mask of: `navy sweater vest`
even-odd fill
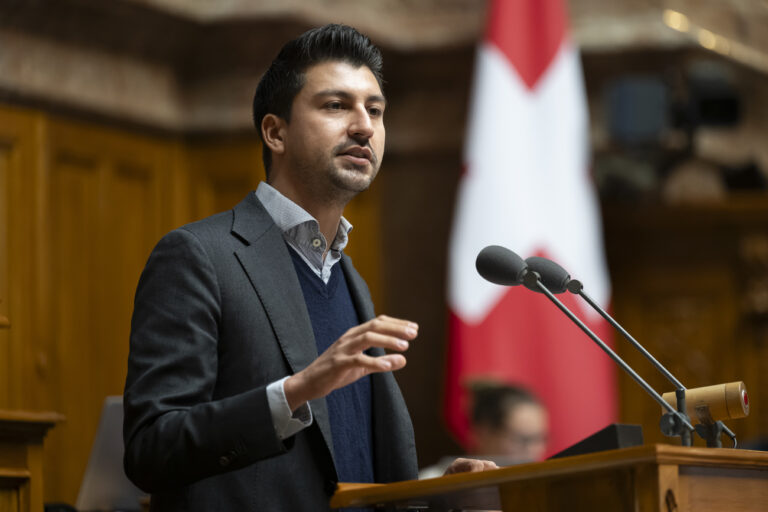
[[[337,474],[340,482],[374,482],[372,432],[371,379],[367,376],[357,381],[332,392],[326,397],[332,433]],[[323,352],[350,328],[360,323],[341,265],[336,263],[332,268],[331,276],[327,285],[314,273],[293,249],[289,248],[300,283],[313,328],[318,354]]]

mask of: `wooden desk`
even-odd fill
[[[0,512],[13,511],[12,512],[43,511],[43,440],[48,430],[65,418],[57,413],[0,410]]]
[[[468,509],[516,511],[569,511],[705,512],[710,511],[724,512],[768,511],[768,453],[743,450],[684,447],[665,445],[642,446],[503,468],[487,472],[451,475],[428,480],[399,482],[392,484],[341,484],[331,501],[331,507],[388,505],[430,507],[426,510]]]

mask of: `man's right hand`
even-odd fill
[[[377,347],[397,352],[404,352],[418,333],[418,324],[409,321],[380,315],[374,319],[350,329],[306,368],[285,380],[284,385],[284,393],[291,410],[295,410],[304,403],[310,400],[326,396],[332,391],[351,383],[370,373],[398,370],[406,365],[406,358],[401,354],[387,354],[376,358],[368,355],[363,352],[370,347]]]

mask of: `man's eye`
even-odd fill
[[[330,109],[331,110],[338,110],[342,108],[342,103],[337,101],[333,101],[335,102],[330,102],[326,104],[326,108]]]
[[[383,109],[376,107],[371,107],[368,109],[369,115],[370,115],[374,117],[378,117],[383,115]]]

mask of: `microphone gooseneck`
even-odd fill
[[[663,416],[660,424],[665,434],[681,437],[683,445],[691,446],[691,437],[690,432],[695,430],[686,413],[685,404],[685,387],[625,330],[584,292],[582,282],[571,279],[569,273],[561,266],[546,258],[535,256],[524,260],[510,250],[500,246],[488,246],[479,253],[476,262],[477,270],[482,277],[493,283],[508,286],[523,284],[526,288],[545,294],[557,307],[591,339],[668,413]],[[647,358],[652,362],[661,373],[675,384],[679,397],[677,410],[665,400],[624,361],[561,302],[554,296],[567,291],[579,295],[597,311]],[[707,445],[721,431],[726,433],[733,439],[735,447],[736,439],[732,432],[718,420],[711,432],[707,434]]]
[[[596,311],[637,350],[669,381],[675,386],[676,390],[686,392],[686,387],[668,370],[643,346],[610,315],[591,298],[583,289],[581,282],[575,279],[567,283],[566,287],[572,293],[578,295]],[[719,428],[732,440],[734,449],[738,443],[735,433],[726,426],[721,420],[716,421]],[[711,439],[707,438],[707,444],[718,444]]]
[[[670,372],[627,331],[610,315],[591,298],[583,289],[582,283],[575,279],[571,279],[567,271],[557,263],[542,257],[530,257],[525,260],[529,269],[539,274],[542,282],[548,287],[552,286],[556,289],[563,289],[580,296],[629,342],[668,380],[680,391],[686,391],[686,387]],[[732,440],[734,447],[738,444],[735,434],[721,421],[716,421],[719,427]],[[707,439],[709,445],[711,439]],[[558,291],[550,290],[554,293]]]
[[[540,278],[538,273],[534,271],[529,271],[525,277],[525,284],[527,288],[532,289],[536,287],[538,291],[545,294],[558,308],[592,340],[622,369],[673,417],[676,418],[680,425],[692,432],[694,428],[685,416],[675,410],[673,406],[666,401],[619,356],[601,339],[592,331],[549,290]]]

